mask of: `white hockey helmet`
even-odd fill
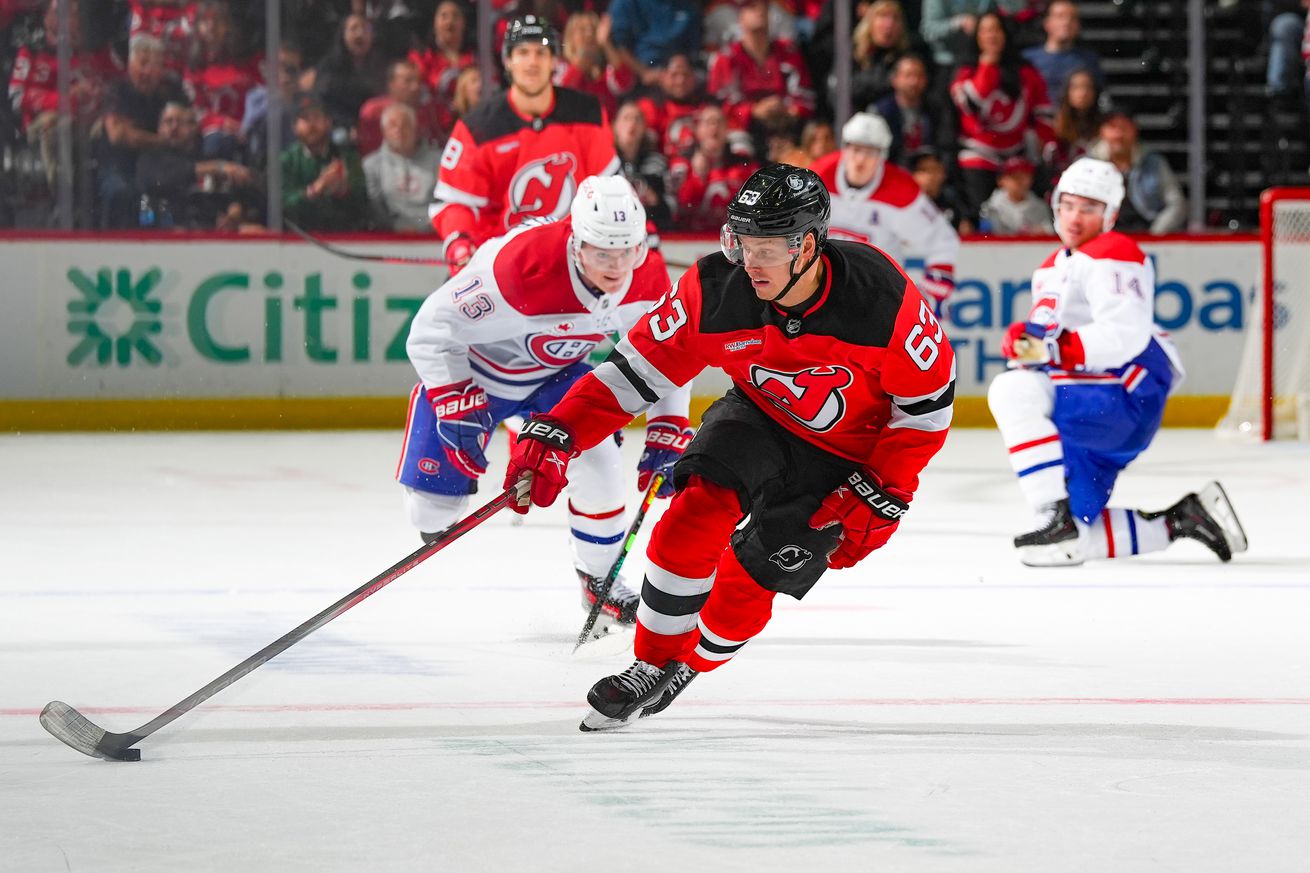
[[[877,113],[859,112],[851,116],[841,129],[842,145],[858,145],[879,149],[885,153],[890,147],[892,142],[892,133],[886,121]]]
[[[1083,156],[1071,164],[1061,175],[1052,193],[1051,204],[1058,211],[1061,195],[1066,193],[1085,197],[1105,204],[1104,231],[1109,231],[1113,227],[1125,195],[1125,188],[1122,175],[1115,165],[1107,161]]]
[[[573,236],[576,243],[586,243],[597,248],[608,249],[634,248],[645,243],[647,238],[646,212],[631,184],[621,175],[591,176],[582,181],[571,206],[571,220]]]

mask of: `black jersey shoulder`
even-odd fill
[[[508,90],[502,90],[482,102],[462,118],[474,142],[481,144],[515,134],[524,128],[532,128],[534,122],[522,118],[509,105]],[[555,104],[553,111],[545,119],[546,124],[593,124],[599,126],[603,121],[603,111],[597,98],[576,90],[557,86],[554,90]]]
[[[832,270],[832,286],[824,305],[804,319],[802,333],[832,337],[850,344],[884,348],[890,340],[901,304],[909,286],[905,277],[891,259],[876,248],[858,242],[828,241],[824,251]],[[781,328],[788,317],[757,298],[744,269],[733,264],[720,252],[698,259],[695,268],[701,289],[701,332],[706,333],[724,333],[772,324]]]

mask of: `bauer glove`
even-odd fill
[[[536,415],[526,422],[519,434],[509,461],[505,483],[505,489],[513,489],[524,475],[531,475],[531,488],[520,502],[511,503],[511,509],[520,514],[526,514],[531,505],[550,506],[568,483],[566,472],[569,461],[579,453],[574,450],[574,438],[571,430],[564,422],[550,416]]]
[[[661,499],[673,495],[672,467],[685,450],[694,435],[687,418],[676,416],[663,416],[649,421],[646,429],[645,448],[638,462],[637,488],[642,491],[647,490],[655,473],[663,474],[664,480],[655,495]]]
[[[842,526],[841,538],[836,548],[828,557],[829,568],[836,569],[851,567],[887,542],[895,531],[901,518],[907,510],[912,494],[895,488],[884,488],[873,473],[863,470],[854,470],[842,485],[824,499],[819,509],[810,519],[810,527],[817,530],[837,524]]]
[[[466,476],[476,479],[486,471],[485,448],[494,425],[488,407],[488,399],[485,390],[473,384],[470,379],[455,384],[431,389],[426,392],[437,419],[437,433],[450,463]]]

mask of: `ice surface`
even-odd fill
[[[1168,431],[1121,481],[1115,503],[1159,509],[1213,477],[1222,479],[1251,537],[1251,550],[1226,566],[1189,541],[1157,556],[1058,570],[1023,569],[1008,543],[1027,518],[995,432],[957,430],[932,466],[897,538],[858,568],[831,574],[802,603],[780,598],[773,623],[727,667],[699,679],[667,712],[615,734],[580,734],[586,688],[630,661],[630,637],[610,638],[568,654],[584,617],[567,554],[562,509],[535,512],[520,528],[505,513],[142,744],[142,763],[105,763],[80,756],[42,732],[36,714],[49,699],[67,700],[110,731],[132,730],[404,556],[419,543],[404,521],[393,471],[400,437],[393,433],[28,435],[0,437],[0,871],[498,871],[666,870],[1055,871],[1306,871],[1310,848],[1310,450],[1304,445],[1245,446],[1218,442],[1208,431]]]

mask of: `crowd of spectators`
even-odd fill
[[[40,161],[48,193],[57,189],[57,53],[54,38],[61,3],[69,4],[72,120],[77,194],[95,228],[249,229],[262,224],[268,161],[280,162],[283,212],[306,229],[432,232],[426,213],[443,144],[456,121],[500,82],[483,83],[474,52],[474,9],[460,0],[283,0],[283,43],[271,64],[264,57],[263,4],[220,0],[108,0],[79,9],[78,0],[8,0],[0,8],[11,103],[0,121]],[[1078,6],[1071,0],[853,0],[849,77],[853,110],[880,114],[894,135],[887,159],[907,169],[962,232],[1029,233],[1049,231],[1048,195],[1063,169],[1084,153],[1105,157],[1124,171],[1128,193],[1119,225],[1157,233],[1181,229],[1186,211],[1180,184],[1163,159],[1142,147],[1132,117],[1110,104],[1098,55],[1079,45]],[[553,22],[564,35],[554,81],[597,96],[607,111],[624,174],[634,183],[654,222],[663,229],[716,231],[727,199],[757,167],[779,161],[805,165],[836,149],[831,104],[836,82],[834,0],[497,0],[497,37],[509,15],[532,12]],[[280,155],[269,156],[268,108],[270,81],[283,105]],[[1290,47],[1271,65],[1271,88],[1292,89]],[[1275,33],[1286,46],[1303,19],[1280,7]]]

